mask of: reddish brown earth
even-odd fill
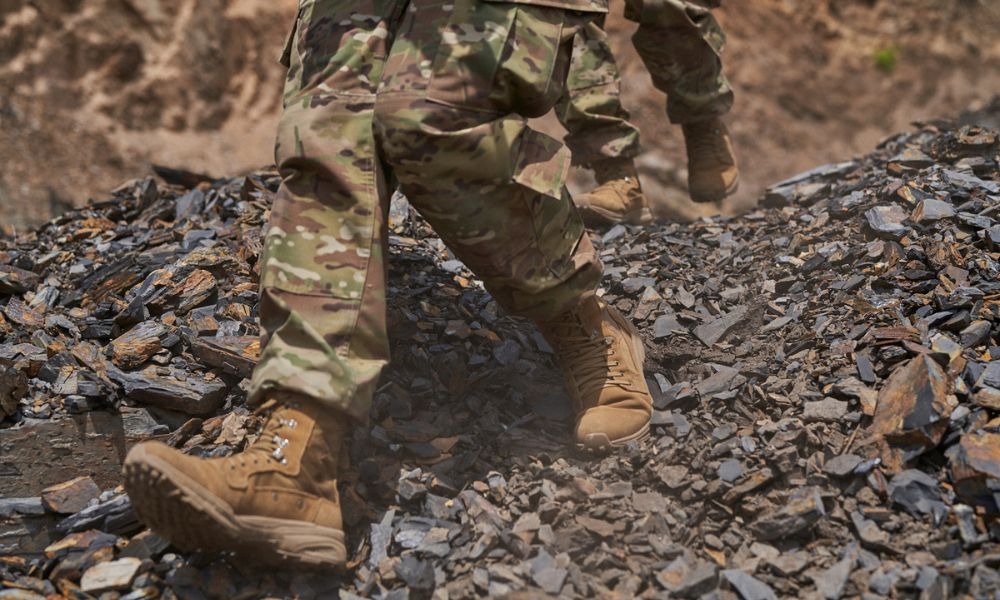
[[[35,0],[0,4],[0,225],[23,228],[103,193],[117,182],[146,174],[152,162],[219,175],[243,172],[271,161],[271,139],[278,110],[282,72],[275,59],[296,4],[288,0]],[[917,119],[951,115],[984,102],[1000,89],[1000,3],[983,0],[758,0],[728,3],[718,14],[731,38],[725,65],[737,91],[737,104],[730,118],[744,167],[743,189],[723,208],[732,212],[750,206],[765,184],[823,162],[839,160],[869,149],[877,140]],[[663,118],[664,97],[654,89],[627,40],[633,26],[614,13],[609,23],[625,76],[626,102],[644,131],[646,152],[641,161],[646,186],[667,215],[681,217],[718,209],[692,206],[682,195],[684,159],[678,131]],[[895,69],[879,69],[874,56],[894,47]]]

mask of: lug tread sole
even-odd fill
[[[628,212],[624,214],[616,213],[594,206],[586,206],[584,207],[579,207],[579,211],[584,221],[585,225],[592,228],[597,227],[605,227],[620,223],[637,226],[648,225],[654,221],[654,217],[649,207],[645,206]]]
[[[200,550],[213,553],[230,551],[240,557],[256,564],[281,567],[315,569],[344,567],[347,555],[343,531],[306,522],[259,516],[236,515],[229,506],[192,479],[159,458],[143,452],[138,446],[130,454],[124,467],[125,484],[138,518],[152,529],[163,535],[182,551]]]
[[[620,438],[611,441],[606,434],[600,433],[589,434],[586,438],[576,444],[578,449],[588,453],[597,454],[605,454],[610,452],[617,448],[623,447],[633,442],[642,442],[650,436],[650,428],[648,422],[642,429],[630,435]]]

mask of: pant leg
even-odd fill
[[[528,127],[526,118],[547,113],[562,94],[575,31],[593,17],[553,8],[475,0],[456,0],[451,6],[432,0],[413,0],[391,50],[377,102],[375,130],[385,161],[391,166],[404,193],[460,259],[482,278],[488,290],[510,312],[536,318],[553,317],[595,290],[602,268],[564,184],[570,158],[563,144]]]
[[[276,161],[283,180],[271,212],[260,268],[261,284],[260,317],[264,348],[251,382],[250,400],[258,401],[272,391],[294,391],[365,421],[370,403],[376,381],[389,356],[385,319],[385,218],[388,201],[387,187],[378,162],[372,128],[376,90],[387,49],[388,35],[402,3],[393,0],[327,1],[303,4],[291,41],[284,107],[276,145]]]
[[[629,120],[629,112],[621,105],[621,79],[619,70],[605,33],[598,22],[592,21],[582,27],[575,36],[565,92],[555,107],[556,115],[568,133],[564,141],[571,151],[574,163],[583,165],[611,158],[632,158],[639,153],[639,131]]]
[[[699,121],[723,115],[729,111],[733,102],[733,91],[722,70],[721,54],[725,43],[725,35],[708,8],[719,2],[688,0],[626,0],[626,17],[640,25],[633,37],[633,44],[650,73],[655,87],[667,94],[667,114],[672,122],[680,124]]]

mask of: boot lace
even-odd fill
[[[288,463],[284,451],[291,441],[282,435],[287,430],[297,428],[298,422],[293,418],[283,416],[283,409],[287,406],[280,404],[274,400],[268,400],[254,411],[255,416],[270,413],[256,442],[244,454],[256,453],[266,455],[268,460],[273,460],[283,465]]]
[[[690,133],[684,137],[687,143],[689,160],[693,162],[699,160],[727,161],[727,153],[724,146],[722,128],[714,123],[688,125]]]
[[[609,336],[602,336],[587,330],[576,315],[571,315],[552,324],[552,330],[557,339],[558,349],[563,367],[567,369],[580,391],[582,397],[597,396],[604,387],[611,385],[627,388],[631,383],[620,367],[620,363],[616,358],[616,351],[613,338]]]

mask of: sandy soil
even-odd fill
[[[275,60],[294,9],[293,0],[36,0],[0,4],[0,227],[32,225],[114,187],[119,181],[148,173],[150,163],[165,164],[217,175],[239,173],[268,163],[280,98],[281,69]],[[738,95],[731,119],[745,173],[740,193],[721,208],[732,213],[750,207],[764,185],[819,163],[841,159],[869,149],[880,138],[914,120],[952,114],[984,102],[1000,89],[1000,61],[1000,3],[984,0],[759,0],[727,3],[719,13],[730,38],[725,64]],[[624,73],[627,105],[644,131],[646,152],[640,160],[646,186],[666,216],[688,218],[720,207],[693,205],[683,197],[684,159],[678,131],[663,118],[664,98],[653,87],[627,39],[634,27],[615,13],[608,21]],[[874,57],[880,50],[896,58],[894,69],[880,69]]]

